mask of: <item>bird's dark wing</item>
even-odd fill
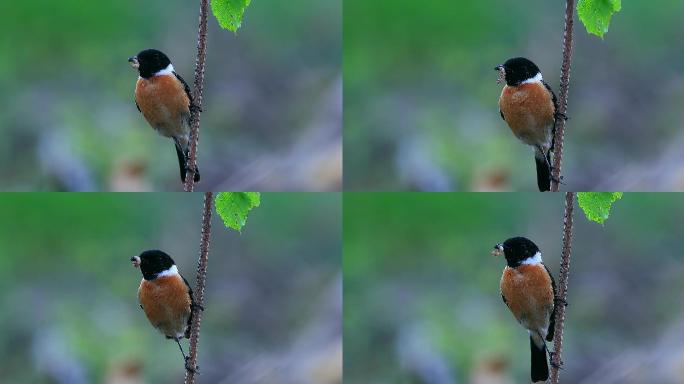
[[[179,81],[183,84],[184,88],[185,91],[189,99],[191,104],[193,104],[193,96],[192,96],[190,88],[186,81],[180,75],[174,71],[173,73]]]
[[[552,97],[552,101],[554,105],[554,112],[555,114],[558,110],[558,101],[556,96],[549,84],[542,80],[542,82],[546,89],[548,90]]]
[[[555,148],[555,136],[556,120],[558,117],[558,101],[556,96],[549,84],[542,80],[542,83],[551,95],[552,100],[554,107],[554,123],[551,134],[552,134],[552,140],[549,152],[553,152]]]
[[[184,282],[188,289],[188,293],[190,297],[191,301],[191,311],[190,315],[188,319],[187,326],[185,333],[185,338],[190,338],[190,329],[196,304],[194,299],[193,292],[193,291],[188,282],[185,278],[181,276],[182,277]]]
[[[189,86],[185,80],[178,74],[175,71],[173,72],[176,77],[183,85],[190,102],[190,106],[189,107],[191,112],[202,112],[202,109],[195,103]]]
[[[506,121],[502,111],[501,110],[500,108],[499,112],[500,111],[501,118],[505,121]]]
[[[554,308],[551,314],[551,317],[549,323],[549,328],[547,334],[546,340],[550,342],[553,340],[554,336],[555,324],[555,320],[557,304],[556,305],[557,291],[556,284],[553,276],[548,268],[544,264],[544,267],[549,275],[551,282],[553,291],[554,301]]]
[[[191,301],[194,305],[195,301],[194,303],[193,291],[187,280],[184,277],[180,276],[182,277],[185,284],[188,289],[189,294],[191,299]]]
[[[137,100],[134,100],[136,107],[141,114],[141,111],[139,106],[137,102]]]
[[[508,306],[508,304],[507,300],[503,294],[502,292],[501,297],[504,303]]]

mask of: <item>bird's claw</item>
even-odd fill
[[[569,305],[567,301],[564,299],[557,297],[555,298],[554,299],[554,303],[557,304],[562,304],[567,307]]]
[[[193,373],[194,374],[199,374],[199,366],[193,366],[195,367],[190,366],[189,357],[190,356],[186,356],[185,359],[185,369],[189,372]]]
[[[564,362],[563,361],[559,361],[557,364],[554,360],[554,357],[556,353],[554,352],[549,351],[550,358],[550,362],[551,366],[557,369],[563,369]]]
[[[559,178],[555,178],[553,175],[550,177],[552,181],[557,183],[561,185],[566,185],[564,182],[564,176],[561,175]],[[551,173],[553,173],[554,167],[550,167]]]
[[[566,121],[570,119],[569,118],[566,114],[558,112],[556,112],[555,116],[556,118],[560,118]]]

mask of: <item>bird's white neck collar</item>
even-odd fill
[[[520,265],[530,265],[541,264],[542,262],[542,257],[541,252],[537,252],[532,256],[525,259],[521,261]]]
[[[172,265],[169,269],[159,272],[156,276],[157,278],[161,277],[179,275],[178,270],[176,265]]]
[[[170,75],[174,73],[174,68],[172,64],[169,64],[167,67],[153,74],[153,76],[157,76]]]
[[[521,84],[522,84],[541,83],[543,80],[543,78],[541,72],[538,72],[534,77],[527,79],[521,82]]]

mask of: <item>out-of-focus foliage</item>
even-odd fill
[[[595,222],[602,224],[608,219],[612,205],[615,201],[622,198],[622,192],[578,192],[577,197],[578,203],[588,219]]]
[[[235,33],[241,25],[243,15],[251,0],[214,0],[210,2],[211,6],[212,12],[223,29],[227,29]]]
[[[536,190],[533,150],[516,139],[498,113],[498,99],[503,85],[497,85],[495,66],[514,56],[527,56],[540,67],[548,84],[558,93],[564,20],[565,1],[484,0],[480,1],[346,0],[344,4],[344,86],[345,186],[355,190]],[[562,176],[565,190],[583,191],[682,190],[684,186],[684,79],[680,63],[684,62],[684,50],[674,48],[684,33],[684,1],[665,0],[657,2],[630,1],[611,22],[610,31],[602,41],[586,33],[576,20]]]
[[[182,190],[172,141],[155,133],[135,107],[133,93],[137,74],[126,60],[145,48],[158,48],[170,57],[177,72],[192,85],[197,41],[199,1],[111,0],[88,2],[77,0],[0,1],[0,136],[0,190],[26,191],[39,190]],[[198,162],[203,177],[196,190],[261,190],[337,190],[341,182],[341,0],[256,1],[249,6],[238,35],[222,30],[212,16],[209,21],[207,58]]]
[[[215,198],[216,209],[219,215],[222,219],[226,227],[231,228],[237,231],[241,231],[242,227],[246,224],[247,217],[250,210],[260,205],[260,192],[220,192]]]
[[[564,194],[488,194],[344,193],[344,343],[345,383],[529,383],[529,344],[527,332],[516,321],[500,298],[499,281],[506,261],[489,255],[494,245],[512,236],[529,236],[542,250],[545,263],[557,279],[560,260],[564,207]],[[681,304],[684,287],[684,260],[681,245],[684,198],[675,194],[625,194],[612,210],[610,221],[603,228],[575,214],[571,265],[563,348],[563,383],[680,383],[684,350],[684,311]]]
[[[608,32],[611,18],[613,14],[620,11],[621,7],[621,0],[580,0],[577,4],[577,13],[580,20],[581,20],[588,32],[597,36],[603,38],[604,34]]]
[[[194,286],[201,227],[202,194],[1,194],[0,201],[0,328],[0,383],[182,383],[184,363],[175,343],[153,329],[138,305],[137,291],[141,278],[140,271],[132,267],[129,258],[147,249],[162,249],[171,254],[183,275]],[[241,234],[224,229],[218,216],[213,221],[199,358],[203,383],[341,383],[341,198],[339,194],[265,194],[261,195],[267,204],[251,212],[249,222]]]

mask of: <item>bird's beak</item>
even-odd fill
[[[501,244],[497,244],[491,252],[492,256],[500,256],[504,253],[503,250],[503,245]]]
[[[499,76],[497,80],[497,84],[498,84],[505,80],[505,69],[503,65],[499,65],[493,68],[499,72]]]
[[[140,257],[138,256],[134,256],[130,259],[134,267],[138,268],[140,265]]]
[[[136,56],[129,58],[128,61],[131,65],[133,68],[138,69],[139,67],[139,62]]]

